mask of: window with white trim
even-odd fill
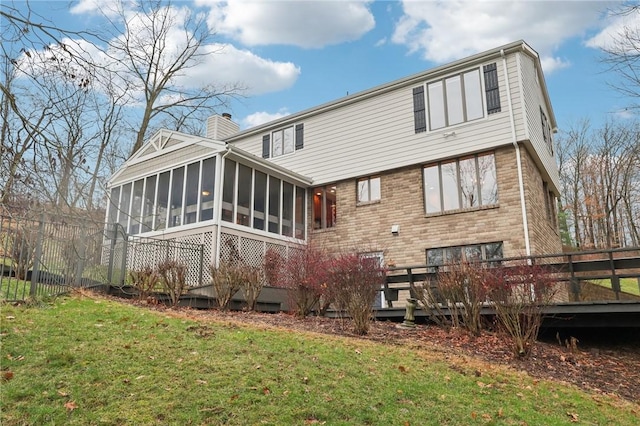
[[[262,158],[272,158],[292,153],[303,148],[304,146],[304,127],[303,123],[294,125],[273,131],[268,134],[262,136]]]
[[[381,200],[381,184],[380,177],[367,177],[365,178],[361,178],[357,180],[357,203],[360,204],[373,202]]]
[[[313,229],[325,229],[335,227],[337,218],[336,203],[336,185],[328,185],[321,187],[317,187],[313,189]]]
[[[469,70],[437,80],[427,82],[425,92],[425,84],[412,89],[414,111],[414,132],[419,133],[427,130],[436,130],[462,123],[479,119],[485,117],[485,104],[487,116],[501,111],[500,102],[499,84],[496,64],[492,63],[479,68]]]
[[[427,214],[432,214],[498,204],[498,192],[494,153],[486,153],[428,165],[423,168],[423,177],[425,204],[425,210]]]

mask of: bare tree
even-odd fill
[[[198,113],[204,110],[210,113],[227,104],[230,98],[241,94],[240,84],[229,85],[210,83],[193,88],[181,83],[189,70],[201,64],[210,56],[220,53],[221,49],[212,43],[214,35],[207,26],[204,15],[191,13],[188,9],[174,7],[171,3],[156,0],[137,3],[134,11],[126,8],[131,3],[119,1],[110,9],[103,9],[103,16],[112,23],[113,32],[107,51],[111,58],[123,67],[117,73],[125,81],[133,82],[133,91],[139,94],[142,105],[141,119],[133,126],[137,134],[131,153],[135,153],[142,145],[153,126],[154,122],[173,123],[176,129],[180,129],[193,117],[201,119]],[[124,31],[120,35],[120,26],[124,25]],[[116,19],[109,19],[115,14]]]
[[[604,62],[609,65],[611,71],[613,71],[621,78],[620,82],[611,81],[610,85],[623,94],[637,100],[629,107],[636,108],[640,108],[640,63],[640,27],[637,26],[638,19],[633,19],[640,15],[640,5],[633,3],[626,3],[618,9],[612,11],[613,15],[619,17],[624,23],[619,31],[614,37],[611,43],[601,48],[604,54]]]
[[[588,121],[582,121],[560,136],[557,150],[560,173],[560,178],[563,195],[562,208],[572,229],[573,237],[580,248],[604,248],[635,245],[640,241],[637,224],[640,218],[640,129],[635,122],[606,122],[601,129],[592,129]]]

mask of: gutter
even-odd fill
[[[510,120],[513,143],[514,149],[515,147],[518,174],[518,182],[523,225],[523,229],[525,242],[525,252],[526,256],[531,256],[531,252],[529,236],[528,218],[526,211],[526,203],[524,191],[524,186],[522,168],[522,163],[519,144],[518,144],[515,126],[515,121],[514,112],[512,106],[509,78],[507,67],[506,57],[503,48],[500,52],[502,60],[505,77],[508,105],[510,113]]]

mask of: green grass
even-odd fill
[[[586,393],[566,384],[534,380],[524,374],[464,357],[354,339],[267,329],[224,322],[196,322],[103,299],[77,296],[61,298],[38,307],[2,305],[0,358],[3,381],[0,394],[1,425],[31,425],[297,425],[316,424],[339,425],[458,425],[462,424],[549,425],[571,424],[575,418],[581,424],[639,424],[640,406],[618,398]]]
[[[620,278],[620,283],[621,291],[626,293],[640,296],[640,286],[637,278]],[[603,279],[601,280],[593,280],[589,281],[599,285],[610,289],[612,288],[611,279]]]
[[[0,301],[7,300],[23,300],[29,296],[30,290],[31,281],[19,280],[13,277],[0,277]]]

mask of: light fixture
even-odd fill
[[[202,196],[209,196],[211,194],[210,191],[206,190],[204,190],[201,192]]]
[[[399,231],[400,227],[399,225],[392,225],[391,229],[391,233],[394,235],[399,235]]]

